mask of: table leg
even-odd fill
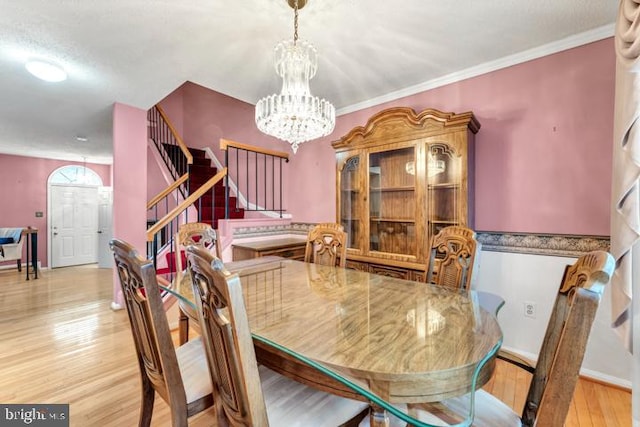
[[[26,240],[26,269],[25,267],[26,273],[26,281],[30,280],[29,274],[30,264],[31,250],[30,252],[31,242],[31,234],[28,234],[23,236]]]
[[[37,258],[37,232],[32,232],[25,235],[26,241],[26,280],[30,280],[30,272],[32,271],[34,275],[34,279],[38,279]]]
[[[179,314],[179,344],[182,345],[186,343],[189,339],[189,318],[180,307]]]
[[[369,415],[370,427],[389,427],[389,417],[385,409],[373,403],[370,403],[370,410]]]
[[[34,273],[34,279],[38,279],[37,257],[37,244],[38,240],[37,233],[31,233],[32,244],[32,248],[31,260]]]

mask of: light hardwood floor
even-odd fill
[[[140,391],[138,369],[126,312],[110,310],[113,277],[111,269],[99,269],[94,266],[86,266],[43,271],[39,280],[24,281],[24,275],[14,270],[0,270],[0,403],[70,403],[70,425],[80,427],[105,426],[124,427],[137,425]],[[631,394],[627,391],[581,379],[578,385],[566,426],[574,427],[631,426]],[[510,365],[499,362],[495,377],[484,387],[520,412],[528,385],[529,377]],[[168,406],[157,396],[152,426],[169,426]],[[191,419],[190,425],[198,427],[216,425],[211,411]]]

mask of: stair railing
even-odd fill
[[[184,196],[182,193],[182,189],[189,176],[188,174],[185,174],[169,186],[147,202],[147,229],[157,223],[160,219],[164,217],[184,200]],[[158,239],[158,243],[159,247],[166,245],[172,234],[166,235],[166,230],[162,229]],[[148,251],[148,256],[152,253]]]
[[[223,180],[227,173],[227,168],[224,168],[206,182],[199,188],[181,202],[174,207],[169,209],[167,213],[148,227],[146,236],[147,238],[147,253],[149,258],[153,259],[156,270],[160,271],[157,266],[157,258],[160,253],[176,253],[177,250],[176,243],[173,238],[181,225],[188,222],[199,222],[201,219],[202,210],[204,206],[203,198],[207,193],[211,191],[216,184]],[[170,197],[171,191],[168,191],[170,187],[151,200],[154,201],[160,201]],[[169,282],[172,281],[175,271],[172,267],[175,267],[174,260],[170,259],[168,265]],[[211,200],[211,209],[215,211],[215,196]],[[178,188],[179,184],[177,184],[184,176],[173,184],[174,191]],[[151,206],[151,201],[147,206]],[[163,198],[163,193],[166,193]]]
[[[235,191],[237,195],[243,194],[246,199],[244,211],[276,212],[281,217],[286,210],[283,207],[283,164],[289,161],[289,153],[265,149],[224,139],[220,139],[220,149],[224,151],[225,162],[224,167],[229,170],[225,185],[225,218],[229,218],[229,208],[239,209],[237,197],[235,207],[230,207],[230,186],[235,185]]]
[[[190,173],[190,168],[193,163],[193,158],[188,148],[166,115],[164,111],[159,105],[156,105],[148,111],[149,132],[149,136],[153,141],[165,164],[169,170],[174,180],[178,180],[182,175]],[[185,197],[188,195],[188,180],[182,190]]]
[[[188,148],[163,110],[159,105],[155,105],[148,113],[148,136],[153,142],[158,152],[174,181],[165,189],[147,203],[147,209],[149,213],[147,217],[147,231],[151,229],[163,219],[187,198],[189,194],[189,175],[193,161],[193,157]],[[160,227],[159,232],[153,237],[153,244],[148,243],[147,256],[154,261],[154,265],[157,269],[157,258],[159,249],[171,243],[174,232],[173,227],[177,230],[179,219],[175,219],[167,225]],[[185,223],[188,218],[185,211]]]

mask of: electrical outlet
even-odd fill
[[[535,318],[536,316],[536,303],[532,302],[525,302],[523,303],[524,307],[524,314],[526,317]]]

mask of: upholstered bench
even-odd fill
[[[0,228],[0,262],[11,261],[15,260],[17,263],[18,270],[21,271],[22,265],[21,261],[23,244],[22,233],[23,228]]]

